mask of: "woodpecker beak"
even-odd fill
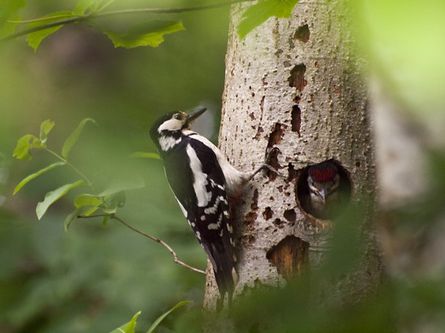
[[[322,190],[319,192],[321,200],[323,204],[326,204],[326,200],[327,194],[326,190]]]
[[[187,123],[191,123],[192,122],[205,112],[208,109],[206,108],[201,108],[196,111],[192,112],[193,113],[188,114],[187,121]]]

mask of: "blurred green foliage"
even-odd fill
[[[70,153],[71,160],[90,176],[100,190],[112,183],[140,177],[143,188],[127,193],[127,204],[120,213],[132,224],[168,241],[182,258],[194,266],[205,267],[205,257],[193,236],[169,190],[159,161],[129,158],[134,151],[153,152],[154,148],[148,137],[148,130],[153,119],[166,112],[189,109],[201,103],[208,105],[216,118],[215,109],[220,102],[223,80],[228,17],[228,7],[200,12],[166,16],[170,19],[182,19],[188,31],[170,37],[168,42],[155,49],[141,48],[131,50],[115,49],[109,41],[94,30],[80,25],[66,26],[44,41],[35,55],[20,38],[0,45],[0,60],[3,65],[0,86],[0,102],[2,121],[0,121],[1,189],[0,241],[2,245],[0,275],[0,332],[107,332],[127,321],[132,313],[142,310],[143,316],[139,320],[141,327],[147,327],[156,317],[181,299],[201,301],[204,283],[204,277],[174,264],[169,253],[157,245],[111,221],[104,227],[100,220],[75,223],[66,234],[63,224],[71,205],[70,200],[60,200],[38,224],[34,212],[36,202],[41,201],[45,193],[74,180],[75,172],[58,168],[33,180],[12,198],[14,187],[26,176],[56,161],[52,156],[38,152],[31,152],[36,159],[14,162],[11,155],[19,135],[36,132],[42,120],[53,119],[57,125],[50,134],[51,146],[60,152],[66,138],[83,118],[93,117],[99,125],[84,131]],[[74,2],[42,1],[29,1],[22,16],[37,17],[50,12],[73,7]],[[152,6],[190,6],[189,1],[151,1]],[[146,1],[128,1],[125,6],[147,6]],[[216,133],[212,118],[206,132]]]
[[[154,333],[157,328],[161,323],[164,319],[177,309],[186,305],[190,302],[187,301],[182,301],[178,303],[173,307],[163,314],[157,318],[146,332],[147,333]],[[136,333],[136,328],[138,319],[141,314],[141,310],[133,316],[129,322],[114,330],[110,333]]]
[[[445,80],[445,67],[442,62],[445,57],[445,44],[443,40],[445,33],[445,2],[441,0],[434,0],[426,2],[411,0],[395,0],[391,1],[379,0],[372,1],[358,0],[351,2],[354,10],[355,31],[357,39],[363,52],[370,64],[370,73],[385,83],[386,91],[398,100],[403,107],[420,118],[428,118],[431,123],[438,122],[445,123],[443,96],[445,91],[443,84],[438,84]]]
[[[270,18],[270,17],[285,18],[289,17],[292,13],[293,9],[298,2],[298,0],[265,0],[258,2],[246,9],[243,14],[242,19],[237,29],[239,35],[242,39],[250,32],[258,26]]]

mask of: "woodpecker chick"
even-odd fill
[[[333,162],[328,161],[308,167],[308,174],[307,183],[309,191],[308,204],[310,211],[314,216],[322,218],[327,218],[332,210],[339,201],[340,191],[339,192],[340,182],[340,177],[337,166]]]
[[[220,150],[206,138],[189,129],[192,121],[204,113],[205,109],[202,109],[190,114],[182,112],[170,113],[163,116],[155,122],[150,131],[150,135],[157,147],[164,164],[165,172],[170,186],[183,213],[194,232],[196,237],[210,259],[222,302],[226,293],[230,304],[237,278],[236,263],[237,259],[235,251],[234,228],[230,214],[229,204],[231,197],[239,194],[251,175],[239,171],[230,164]]]

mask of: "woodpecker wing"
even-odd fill
[[[181,143],[164,157],[166,173],[171,187],[182,210],[200,243],[208,255],[213,267],[217,284],[223,298],[227,292],[230,300],[233,292],[236,258],[234,249],[233,230],[230,219],[228,201],[224,176],[214,151],[199,140],[193,139],[199,134],[195,134],[183,137]]]

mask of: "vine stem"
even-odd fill
[[[128,9],[109,11],[105,11],[100,13],[84,15],[80,15],[71,17],[29,28],[12,34],[1,39],[0,41],[6,41],[35,32],[50,28],[74,23],[78,23],[93,19],[119,15],[144,13],[159,14],[171,14],[188,12],[193,11],[197,11],[217,8],[239,3],[257,1],[255,0],[230,0],[232,1],[219,2],[206,5],[199,5],[186,7],[164,8],[144,8]],[[9,23],[22,24],[49,20],[51,18],[36,18],[38,19],[33,19],[21,21],[8,21]]]
[[[44,149],[49,153],[67,165],[72,168],[72,170],[76,173],[86,182],[89,187],[93,187],[93,185],[90,179],[81,171],[70,162],[66,159],[54,151],[46,147]]]
[[[109,217],[117,221],[129,229],[163,246],[172,256],[175,263],[188,269],[195,272],[205,275],[205,271],[194,267],[188,264],[181,260],[171,246],[161,239],[142,231],[131,225],[123,219],[116,215],[112,214],[97,214],[99,215],[85,216],[76,216],[81,219],[86,219],[98,217]]]

